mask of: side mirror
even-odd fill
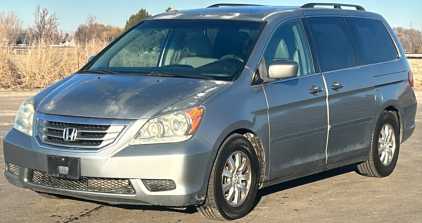
[[[269,65],[268,73],[270,79],[280,79],[296,77],[298,72],[298,63],[294,61],[281,60],[277,60],[273,62]]]
[[[88,57],[88,62],[92,60],[96,55],[96,54],[92,55]]]

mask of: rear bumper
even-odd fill
[[[182,207],[202,204],[205,199],[210,167],[210,154],[212,149],[211,145],[196,137],[182,143],[133,146],[125,145],[124,149],[111,148],[104,151],[86,153],[52,150],[40,147],[34,138],[12,129],[3,140],[5,161],[20,167],[19,171],[5,171],[6,178],[12,185],[37,191],[115,204],[137,204]],[[123,179],[129,181],[135,192],[130,194],[124,193],[83,191],[83,190],[64,188],[60,186],[45,186],[28,179],[28,173],[32,170],[47,172],[47,155],[81,158],[81,176],[95,180],[98,179]],[[170,190],[154,192],[147,188],[142,179],[166,179],[174,181],[176,188]]]

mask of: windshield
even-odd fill
[[[106,51],[84,72],[99,72],[111,74],[130,74],[185,77],[224,80],[231,81],[237,78],[251,52],[264,24],[260,22],[228,21],[223,20],[154,20],[143,22],[124,36]]]

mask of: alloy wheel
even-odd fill
[[[381,163],[385,166],[388,166],[391,162],[394,156],[395,151],[396,147],[396,139],[394,130],[391,124],[387,123],[381,128],[381,130],[379,135],[378,144],[378,152]]]
[[[240,151],[236,151],[230,155],[225,164],[222,174],[222,188],[225,199],[229,205],[233,207],[237,207],[243,204],[249,192],[251,184],[251,166],[250,161],[247,155]]]

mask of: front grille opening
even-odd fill
[[[95,138],[93,137],[98,138],[102,138],[107,134],[105,133],[95,133],[87,132],[83,132],[79,134],[84,137],[90,137]]]
[[[15,164],[10,163],[6,163],[6,170],[15,175],[18,176],[20,172],[20,166],[19,166]]]
[[[98,178],[88,177],[82,177],[79,181],[64,179],[48,176],[46,172],[39,171],[30,169],[27,176],[28,182],[39,185],[56,188],[78,191],[97,192],[102,193],[125,194],[136,194],[135,190],[129,179]]]
[[[101,145],[102,141],[103,140],[79,140],[68,142],[67,143],[64,139],[55,137],[48,136],[45,138],[49,141],[51,141],[63,144],[70,145],[89,145],[96,146]]]
[[[176,189],[176,185],[174,181],[169,179],[142,179],[142,181],[148,190],[152,192],[164,191],[168,191]]]
[[[59,122],[39,119],[37,129],[37,139],[43,143],[55,146],[71,148],[73,150],[97,150],[114,143],[126,126],[124,125],[110,125],[112,124],[104,125],[88,124],[68,122]],[[73,129],[70,131],[75,132],[74,138],[65,140],[66,138],[64,133],[69,134],[64,131],[69,128]]]
[[[63,130],[49,129],[46,130],[50,133],[55,133],[61,135],[63,135]]]
[[[96,125],[80,124],[68,123],[58,122],[46,121],[46,125],[54,127],[61,127],[65,128],[69,127],[86,130],[100,130],[104,131],[109,129],[110,125]]]

